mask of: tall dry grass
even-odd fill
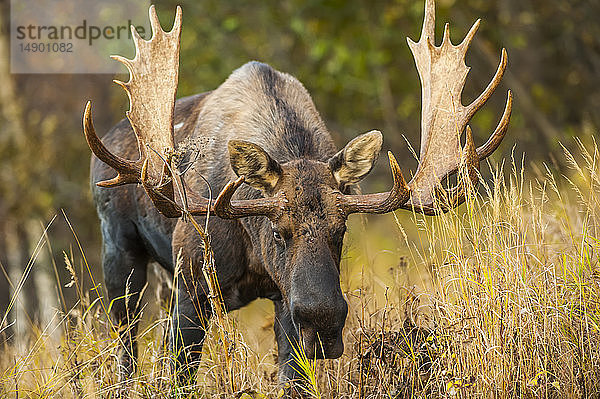
[[[308,381],[304,386],[309,396],[327,398],[547,397],[574,398],[600,397],[600,216],[600,158],[596,144],[580,145],[576,154],[563,152],[571,167],[568,175],[556,175],[543,166],[526,178],[524,165],[512,161],[509,171],[495,170],[493,180],[471,195],[460,209],[438,217],[403,214],[352,220],[342,264],[342,284],[350,309],[345,331],[346,353],[339,359],[313,363],[297,352],[302,371]],[[124,389],[133,397],[263,398],[279,396],[282,392],[276,382],[275,350],[269,305],[263,302],[244,311],[221,315],[210,327],[198,376],[186,386],[177,385],[165,335],[171,327],[168,316],[170,297],[152,312],[147,307],[140,333],[139,371],[131,381],[117,381],[117,362],[119,351],[118,328],[106,317],[111,304],[101,294],[101,285],[89,291],[80,286],[74,255],[67,255],[65,264],[74,277],[68,288],[77,290],[80,300],[75,308],[56,312],[53,322],[26,335],[19,344],[4,345],[0,359],[0,392],[7,397],[117,397]],[[156,303],[155,295],[145,295],[148,301]]]

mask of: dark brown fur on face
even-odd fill
[[[381,145],[380,134],[369,133],[336,155],[335,146],[308,93],[296,79],[257,62],[251,62],[237,70],[213,92],[178,100],[175,111],[175,138],[177,143],[202,140],[203,146],[199,159],[186,174],[186,183],[192,189],[208,197],[209,191],[200,175],[207,180],[214,196],[227,182],[236,178],[236,172],[250,178],[236,193],[237,198],[249,199],[279,194],[287,199],[285,210],[273,217],[248,217],[237,220],[223,220],[211,215],[209,227],[219,282],[227,308],[232,311],[258,298],[269,298],[275,302],[275,332],[278,344],[281,380],[285,381],[297,377],[291,363],[292,345],[302,340],[309,357],[339,357],[343,350],[341,335],[348,309],[339,285],[339,265],[346,218],[336,206],[336,197],[340,190],[347,191],[370,170]],[[101,221],[104,244],[103,264],[107,289],[111,300],[122,297],[128,282],[132,293],[140,292],[146,281],[146,264],[153,259],[172,272],[178,253],[182,255],[184,282],[179,285],[174,320],[179,329],[173,343],[175,351],[184,348],[179,359],[181,364],[193,364],[199,355],[207,319],[210,315],[206,285],[200,271],[203,253],[200,240],[191,226],[183,220],[173,221],[159,215],[140,187],[126,186],[109,189],[93,186],[94,198]],[[133,159],[137,158],[137,145],[129,123],[123,120],[104,137],[105,145],[117,154]],[[92,162],[92,183],[112,177],[114,171],[94,158]],[[126,309],[123,300],[115,300],[112,310],[114,318],[123,322],[134,318],[136,309]],[[130,352],[125,352],[123,363],[128,374],[133,370]],[[137,304],[137,297],[128,301]]]
[[[279,195],[283,195],[286,199],[286,206],[283,212],[272,219],[271,224],[273,235],[265,242],[265,246],[280,247],[281,251],[274,251],[275,254],[284,253],[289,258],[282,262],[278,257],[274,258],[271,266],[284,268],[278,273],[272,273],[273,279],[277,281],[280,288],[285,298],[289,296],[291,282],[287,277],[298,262],[294,260],[308,258],[316,242],[327,246],[335,263],[338,268],[339,264],[343,235],[345,231],[345,218],[338,208],[335,194],[339,192],[338,186],[326,164],[321,162],[301,159],[284,164],[282,177],[273,191]]]
[[[343,297],[339,283],[339,265],[345,228],[345,217],[338,207],[336,199],[340,189],[327,164],[321,162],[301,159],[283,165],[284,174],[275,190],[284,195],[288,202],[282,214],[272,220],[273,238],[263,245],[272,247],[271,275],[282,292],[285,302],[289,305],[293,323],[301,333],[303,343],[307,356],[328,357],[338,357],[343,351],[341,334],[347,313],[347,305]]]

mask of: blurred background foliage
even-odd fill
[[[307,87],[339,147],[356,135],[375,128],[384,132],[384,150],[392,149],[406,172],[415,169],[416,161],[408,149],[404,135],[414,148],[419,148],[420,84],[405,37],[419,38],[423,9],[423,0],[364,1],[354,0],[271,0],[256,2],[240,0],[162,1],[156,3],[163,26],[170,28],[176,4],[182,4],[184,14],[179,97],[216,88],[232,71],[250,60],[260,60],[297,77]],[[526,171],[532,163],[547,162],[552,168],[561,168],[553,156],[559,149],[559,141],[570,147],[574,136],[587,140],[598,134],[600,101],[600,43],[600,1],[568,0],[437,0],[437,33],[440,38],[444,22],[451,21],[451,40],[458,43],[477,18],[484,20],[468,55],[467,64],[472,66],[462,101],[467,104],[483,90],[496,69],[502,47],[508,49],[509,65],[501,87],[472,123],[476,144],[481,144],[493,130],[501,114],[509,87],[515,96],[511,126],[504,144],[491,158],[496,163],[510,155],[514,145],[515,159],[526,153]],[[61,217],[50,229],[53,250],[41,253],[38,268],[51,272],[52,257],[61,266],[63,249],[68,252],[75,241],[59,211],[63,209],[75,227],[95,274],[100,275],[100,234],[88,184],[90,152],[81,133],[81,117],[85,102],[92,99],[97,130],[102,133],[123,117],[128,106],[126,95],[105,75],[21,75],[9,73],[8,35],[9,11],[8,0],[0,0],[0,263],[11,273],[21,275],[40,235],[40,227],[48,223],[56,213]],[[382,156],[373,175],[363,184],[366,190],[384,189],[390,182],[388,167]],[[8,301],[8,281],[0,273],[0,308]],[[25,301],[36,304],[38,291],[31,285]],[[56,270],[66,280],[62,266]],[[35,305],[29,313],[35,317]]]

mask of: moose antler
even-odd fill
[[[442,188],[441,181],[464,167],[472,184],[477,184],[479,162],[487,157],[498,147],[506,132],[512,108],[512,93],[508,90],[508,97],[503,115],[493,134],[485,144],[476,149],[472,139],[471,130],[467,125],[470,119],[486,102],[500,83],[507,64],[507,52],[503,49],[500,63],[496,72],[490,83],[480,96],[467,106],[462,106],[461,97],[466,78],[470,68],[465,65],[466,52],[480,24],[480,19],[475,22],[462,42],[455,46],[450,41],[449,25],[446,23],[442,43],[439,47],[435,46],[435,0],[426,0],[424,21],[420,40],[416,43],[407,37],[409,46],[413,54],[421,82],[422,92],[422,108],[420,162],[414,177],[407,185],[397,177],[402,175],[393,157],[390,153],[390,164],[394,178],[394,187],[390,192],[357,196],[347,195],[340,199],[342,208],[348,213],[360,212],[375,213],[385,213],[399,208],[410,209],[426,214],[435,214],[439,211],[445,212],[464,202],[466,181],[460,180],[458,186],[448,190]],[[460,149],[460,136],[466,129],[466,146]]]
[[[121,56],[110,56],[126,66],[130,74],[129,82],[113,81],[124,88],[130,100],[130,108],[126,114],[137,137],[142,158],[148,163],[147,170],[150,177],[155,179],[161,176],[165,162],[170,163],[174,148],[173,127],[175,97],[178,83],[179,55],[182,15],[180,6],[177,10],[172,30],[168,32],[163,31],[157,16],[154,6],[150,6],[149,13],[152,30],[152,38],[147,41],[141,38],[135,28],[131,27],[136,53],[134,58],[130,60]]]
[[[174,197],[174,180],[183,188],[182,179],[173,176],[171,163],[174,152],[173,126],[175,97],[178,83],[179,53],[182,17],[181,8],[178,6],[172,30],[168,33],[162,30],[155,9],[152,5],[148,11],[152,29],[152,36],[150,40],[145,40],[140,37],[134,26],[130,26],[137,55],[132,60],[119,56],[110,57],[126,65],[131,77],[128,82],[114,81],[127,91],[130,102],[130,109],[127,116],[137,138],[140,155],[139,161],[126,160],[111,153],[102,143],[96,134],[92,121],[90,101],[86,106],[84,117],[84,131],[89,146],[96,156],[117,171],[116,178],[96,183],[102,187],[112,187],[132,183],[141,183],[150,198],[159,211],[168,217],[180,217],[188,202],[180,198],[180,205]],[[192,192],[187,192],[186,196],[195,204],[187,209],[191,214],[205,214],[210,208],[210,201]]]
[[[494,76],[484,91],[469,105],[463,106],[461,102],[462,93],[469,68],[465,63],[466,52],[480,24],[480,20],[476,21],[460,44],[454,46],[450,40],[449,24],[445,25],[442,43],[439,47],[435,46],[435,4],[433,0],[426,0],[424,21],[420,40],[416,43],[409,38],[407,40],[414,57],[422,88],[422,108],[420,162],[414,177],[409,184],[411,191],[409,203],[402,207],[429,214],[434,213],[439,209],[445,211],[464,202],[464,190],[466,182],[462,179],[454,190],[442,190],[440,183],[444,178],[454,173],[462,166],[466,167],[468,176],[474,185],[478,181],[477,172],[481,160],[488,156],[498,147],[506,132],[512,108],[512,92],[508,92],[506,106],[502,117],[496,129],[486,144],[479,148],[475,149],[470,129],[467,125],[470,119],[487,101],[500,83],[507,64],[507,53],[503,48],[500,63]],[[466,144],[464,149],[460,149],[460,137],[466,127]],[[435,202],[440,199],[444,202]]]
[[[85,136],[89,146],[97,157],[117,171],[117,177],[96,183],[100,187],[113,187],[125,184],[138,183],[142,185],[157,209],[166,217],[176,218],[188,213],[194,215],[204,215],[213,210],[222,218],[234,218],[252,215],[270,215],[282,206],[279,198],[263,198],[248,200],[231,201],[231,197],[242,182],[243,178],[228,184],[214,202],[184,188],[183,179],[173,173],[172,159],[174,154],[174,109],[178,80],[180,38],[182,23],[182,11],[178,5],[172,30],[168,33],[162,30],[154,6],[149,8],[149,16],[153,33],[151,39],[147,41],[141,38],[133,26],[131,28],[136,51],[136,56],[132,60],[119,56],[110,57],[126,65],[131,77],[128,82],[114,81],[126,90],[130,101],[130,109],[127,116],[137,138],[140,156],[137,161],[126,160],[110,152],[103,144],[96,133],[92,122],[91,103],[87,103],[83,120]],[[175,199],[174,182],[182,195]]]

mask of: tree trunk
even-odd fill
[[[10,270],[9,266],[7,250],[7,237],[6,220],[2,214],[0,220],[0,332],[0,344],[4,343],[12,334],[12,328],[8,327],[13,319],[8,315],[6,315],[10,301],[10,287],[8,279]],[[5,323],[1,323],[3,319]]]
[[[37,288],[35,282],[35,265],[32,265],[24,284],[22,293],[25,300],[25,310],[27,315],[34,324],[40,321],[40,306]],[[22,221],[19,221],[16,226],[16,232],[19,269],[25,272],[31,260],[29,236],[27,230]]]

